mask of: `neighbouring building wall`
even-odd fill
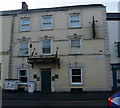
[[[2,52],[2,18],[0,18],[0,52]],[[0,71],[2,71],[1,64],[2,66],[2,54],[0,54]],[[0,75],[0,87],[2,85],[1,76],[1,72]]]
[[[115,42],[118,42],[118,36],[119,38],[118,33],[118,21],[113,21],[111,20],[106,22],[108,22],[108,29],[109,39],[110,49],[111,59],[111,63],[119,63],[118,58],[117,46],[116,45],[117,43]]]
[[[1,81],[0,83],[3,89],[4,86],[4,82],[7,77],[8,79],[8,73],[9,59],[9,49],[10,45],[9,47],[10,43],[10,38],[11,32],[12,18],[11,16],[0,16],[1,26],[0,31],[1,29],[0,39],[1,37],[0,41],[2,42],[0,42],[2,47],[0,51],[0,55],[1,67]]]
[[[111,60],[111,70],[113,83],[112,86],[112,90],[120,90],[120,38],[119,34],[120,30],[119,32],[120,17],[120,13],[108,13],[107,16],[108,27],[109,41]]]

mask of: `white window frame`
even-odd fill
[[[80,14],[70,14],[69,17],[69,28],[77,28],[81,27],[81,23]],[[75,16],[78,15],[79,17],[79,19],[77,20],[71,20],[71,16]],[[78,22],[78,26],[72,26],[72,24],[70,23],[74,22],[72,23],[77,22]]]
[[[30,31],[30,18],[29,17],[27,18],[21,18],[20,21],[21,21],[20,26],[20,31]],[[27,24],[25,24],[24,25],[23,20],[29,20]],[[24,26],[28,27],[28,29],[23,29]]]
[[[20,69],[19,68],[18,73],[19,84],[27,84],[28,82],[28,69]],[[26,70],[26,73],[27,75],[23,77],[27,77],[27,82],[21,82],[20,79],[20,71],[22,70]],[[22,76],[21,75],[21,77],[22,77]]]
[[[82,40],[80,39],[72,38],[74,39],[70,39],[70,46],[71,52],[70,50],[71,54],[81,54],[81,44]],[[72,40],[79,40],[80,41],[80,45],[78,46],[72,46]],[[73,47],[75,49],[79,48],[79,51],[72,52]]]
[[[47,40],[41,40],[41,55],[51,55],[52,53],[52,40],[50,39]],[[48,41],[49,40],[50,42],[50,53],[47,54],[43,53],[43,49],[42,42],[44,41]]]
[[[83,83],[83,72],[82,68],[71,68],[70,71],[70,81],[71,85],[82,85]],[[73,77],[72,72],[73,69],[80,69],[81,71],[81,75],[80,74],[79,76],[81,76],[81,81],[82,82],[72,82],[72,75]],[[78,75],[75,75],[77,76],[78,76]]]
[[[29,54],[29,41],[19,41],[19,56],[28,56]],[[28,48],[26,48],[28,52],[27,54],[23,55],[21,55],[21,48],[22,50],[21,46],[21,42],[28,42]],[[23,49],[25,49],[24,47]]]
[[[53,18],[50,14],[49,16],[42,16],[42,30],[46,30],[53,29]],[[50,17],[51,21],[49,22],[44,22],[44,18],[48,18],[46,17]],[[44,28],[44,24],[50,24],[51,25],[50,28]]]

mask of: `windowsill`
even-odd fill
[[[81,29],[83,27],[68,27],[68,29]]]
[[[72,54],[67,54],[70,55],[83,55],[83,53],[70,53]]]
[[[18,32],[30,32],[32,30],[21,30]]]
[[[53,54],[42,54],[39,56],[51,56]]]
[[[50,31],[55,29],[51,28],[49,29],[42,29],[39,31]]]
[[[71,85],[75,86],[80,85],[84,85],[81,83],[71,83]]]

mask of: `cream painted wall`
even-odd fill
[[[59,75],[59,79],[56,79],[55,82],[55,88],[66,88],[70,89],[71,87],[88,88],[92,87],[97,88],[105,88],[107,85],[106,80],[107,76],[106,72],[105,55],[103,53],[104,53],[104,40],[92,40],[94,41],[87,40],[83,40],[83,55],[77,55],[76,57],[72,55],[69,55],[68,57],[69,52],[68,54],[70,48],[69,47],[69,41],[59,42],[55,42],[53,43],[56,49],[56,45],[58,45],[60,49],[59,48],[60,62],[60,69],[57,68],[57,64],[56,67],[48,65],[49,66],[39,65],[34,65],[34,69],[30,68],[29,74],[30,80],[35,80],[33,79],[33,75],[36,71],[39,75],[41,67],[42,68],[51,68],[52,70],[52,75],[57,74]],[[84,75],[85,79],[84,81],[84,85],[76,86],[72,86],[70,83],[70,74],[69,69],[68,67],[69,63],[73,63],[75,62],[79,62],[85,64],[85,69]],[[21,64],[27,64],[27,60],[25,57],[24,59],[19,57],[20,58],[15,59],[14,62],[14,67],[16,67]],[[16,79],[19,76],[15,76],[19,74],[15,74],[17,70],[17,68],[14,68],[14,76]],[[100,54],[99,49],[102,49],[103,51],[102,53],[101,52]],[[16,51],[18,50],[16,49],[15,49]],[[101,54],[103,54],[102,55],[98,55]],[[37,44],[39,44],[38,42]],[[64,84],[63,82],[64,80]],[[54,50],[54,47],[53,48]]]
[[[18,68],[21,64],[25,64],[29,66],[29,80],[36,80],[34,79],[33,78],[33,74],[36,73],[40,76],[40,72],[41,68],[51,68],[52,70],[52,75],[58,74],[59,78],[54,80],[54,89],[57,91],[70,91],[71,88],[83,88],[87,89],[88,88],[94,91],[96,87],[99,90],[107,90],[107,88],[109,88],[107,84],[108,71],[110,70],[105,67],[108,67],[109,63],[106,59],[105,50],[105,41],[104,37],[109,35],[104,34],[105,30],[104,31],[106,19],[104,15],[106,14],[104,8],[87,8],[86,6],[86,9],[82,8],[83,9],[73,9],[66,11],[43,12],[23,14],[18,14],[15,19],[15,23],[14,27],[15,29],[14,34],[15,32],[14,40],[15,44],[14,49],[13,62],[14,60],[13,67],[14,65],[13,70],[14,78],[18,78],[18,74],[17,72]],[[56,66],[52,65],[34,65],[34,68],[31,68],[31,65],[27,63],[27,58],[25,57],[19,57],[18,55],[19,45],[18,45],[20,38],[21,40],[24,36],[25,37],[30,40],[30,41],[36,49],[36,52],[40,55],[41,55],[40,51],[41,49],[40,44],[40,40],[43,39],[47,34],[48,38],[52,38],[52,54],[55,54],[57,46],[59,49],[58,53],[60,58],[60,68],[59,70],[56,64]],[[83,81],[83,85],[74,85],[74,86],[70,84],[70,71],[69,73],[70,68],[68,67],[69,63],[74,63],[76,62],[83,64],[84,64]],[[78,55],[70,55],[70,37],[74,37],[74,33],[81,37],[82,41],[82,47],[81,45],[82,50],[82,54]],[[72,13],[80,13],[81,17],[81,27],[72,29],[68,28],[69,14],[71,14]],[[53,30],[41,30],[41,17],[44,15],[52,15],[53,17]],[[22,18],[23,17],[30,17],[31,19],[31,30],[28,32],[21,32],[19,31],[20,25],[20,18]],[[92,39],[92,31],[91,24],[88,22],[91,22],[94,15],[95,19],[96,21],[97,19],[96,26],[96,39]],[[99,51],[102,50],[102,52]]]
[[[97,21],[96,23],[95,21],[96,31],[96,37],[100,38],[104,38],[103,33],[103,22],[104,18],[105,17],[101,16],[103,12],[101,10],[89,9],[91,10],[87,10],[83,11],[82,16],[83,14],[82,19],[83,17],[82,21],[83,20],[82,24],[83,23],[82,27],[83,25],[83,33],[86,37],[87,38],[91,38],[92,34],[92,30],[90,29],[88,28],[91,27],[92,22],[93,18],[93,15],[96,22]]]
[[[38,37],[44,37],[46,35],[50,36],[48,37],[53,37],[53,36],[57,39],[66,39],[68,35],[69,36],[72,36],[73,34],[82,35],[86,39],[90,39],[91,33],[92,35],[91,24],[88,22],[91,22],[94,15],[95,19],[99,22],[96,22],[96,34],[98,38],[103,38],[103,20],[105,20],[105,19],[102,14],[104,10],[103,9],[99,10],[92,8],[94,9],[83,9],[80,11],[79,9],[71,10],[74,14],[74,10],[76,13],[80,13],[81,17],[81,29],[68,29],[69,25],[69,15],[70,13],[66,11],[50,12],[44,12],[37,14],[39,13],[27,14],[21,14],[16,17],[16,22],[15,29],[17,33],[16,39],[21,37],[23,36],[30,37],[32,41],[33,40],[38,40]],[[41,30],[41,20],[43,15],[52,15],[53,17],[53,30]],[[20,18],[23,17],[29,17],[31,18],[30,23],[31,21],[31,32],[19,32],[20,28]],[[43,32],[40,32],[41,31]]]

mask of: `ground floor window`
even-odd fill
[[[27,70],[22,69],[20,70],[19,71],[19,79],[20,83],[27,83],[27,78],[28,80],[27,74]]]
[[[71,69],[71,84],[82,84],[82,69],[78,69],[75,68]]]

